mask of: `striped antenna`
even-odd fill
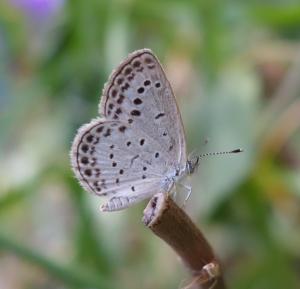
[[[208,156],[214,156],[219,155],[230,154],[239,153],[243,152],[243,149],[234,149],[236,150],[228,151],[217,152],[213,152],[201,154],[200,153],[199,158],[200,158]]]

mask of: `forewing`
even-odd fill
[[[158,60],[152,52],[146,48],[135,52],[125,59],[110,77],[104,89],[99,109],[100,113],[106,118],[112,120],[119,120],[132,126],[137,131],[143,131],[147,136],[146,141],[153,139],[158,145],[152,149],[157,150],[167,158],[166,168],[176,165],[186,163],[186,148],[184,131],[180,114],[172,90],[163,70]]]

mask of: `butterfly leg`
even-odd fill
[[[183,204],[183,206],[184,208],[192,192],[192,187],[191,186],[183,185],[183,187],[187,190],[187,194]]]
[[[184,208],[192,192],[192,188],[191,186],[180,183],[178,183],[176,184],[183,188],[186,192],[186,196],[183,203],[182,207]]]
[[[175,189],[173,193],[172,191],[172,196],[175,202],[176,202],[177,192]],[[170,194],[169,192],[168,194]]]
[[[165,190],[162,192],[160,192],[164,194],[166,199],[170,198],[174,201],[177,202],[176,197],[177,199],[177,191],[175,190],[169,191],[165,191]]]

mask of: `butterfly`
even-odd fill
[[[99,113],[101,117],[94,119],[80,128],[73,142],[70,155],[73,170],[82,187],[90,192],[100,196],[106,196],[110,199],[100,208],[104,211],[114,211],[124,209],[157,193],[169,193],[184,177],[193,173],[199,164],[199,155],[188,160],[187,156],[185,136],[181,116],[172,89],[159,61],[150,49],[141,49],[130,54],[113,72],[104,87],[99,107]],[[191,187],[185,186],[189,195]]]

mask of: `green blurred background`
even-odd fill
[[[126,288],[181,288],[189,276],[173,251],[142,225],[141,218],[145,202],[122,212],[103,214],[98,210],[102,200],[83,191],[73,176],[69,162],[70,145],[78,127],[97,116],[97,108],[102,88],[113,68],[130,52],[145,47],[151,48],[161,60],[175,92],[185,125],[189,151],[196,149],[202,152],[244,148],[244,154],[201,160],[200,168],[193,180],[193,192],[186,209],[209,240],[223,264],[228,287],[259,289],[300,288],[300,133],[300,4],[298,0],[248,1],[200,1],[74,0],[1,0],[0,5],[0,276],[0,289],[101,288],[107,289]]]

